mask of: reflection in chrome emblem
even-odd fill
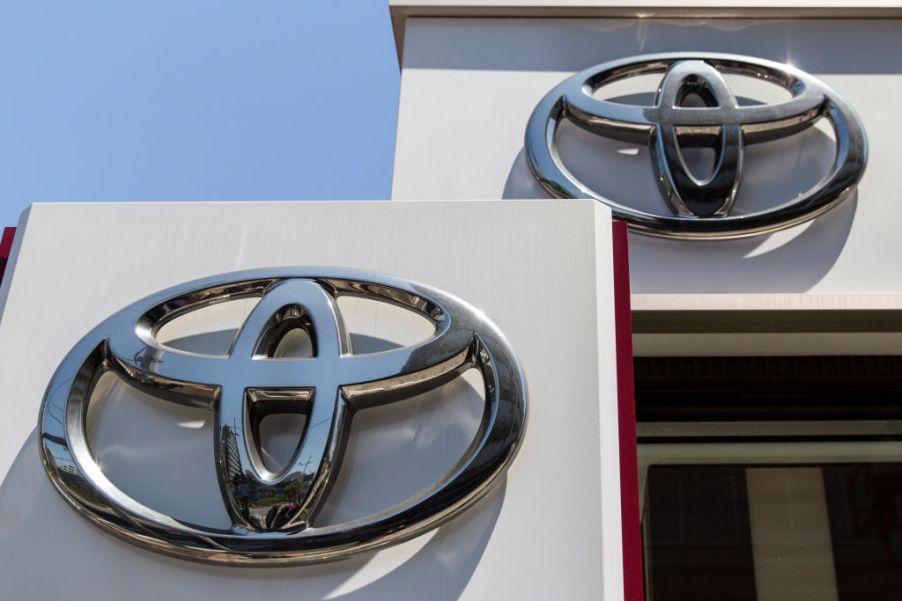
[[[735,55],[700,53],[675,53],[639,56],[598,65],[570,77],[547,94],[532,113],[525,135],[526,157],[534,175],[550,195],[561,198],[593,198],[610,206],[616,218],[627,221],[635,231],[665,237],[724,239],[770,232],[801,223],[825,212],[847,197],[863,174],[867,157],[867,145],[863,126],[851,107],[822,82],[799,69],[765,60]],[[815,124],[821,118],[828,119],[834,131],[836,152],[830,171],[813,188],[769,210],[739,215],[730,214],[740,183],[744,145],[779,139],[799,132]],[[556,134],[563,117],[592,133],[618,140],[649,145],[653,168],[661,191],[674,215],[655,215],[633,209],[606,198],[580,183],[563,165],[556,148]],[[646,73],[664,73],[652,107],[623,104],[594,97],[594,93],[605,84]],[[741,74],[769,81],[791,92],[791,99],[781,103],[740,106],[724,79],[722,74]],[[712,147],[715,157],[712,174],[703,180],[694,177],[684,162],[680,147]],[[689,95],[700,98],[704,107],[682,106]]]
[[[83,338],[61,363],[48,388],[39,422],[42,461],[55,487],[78,512],[104,529],[140,545],[177,556],[221,563],[270,564],[304,563],[331,559],[405,540],[440,525],[478,500],[508,467],[520,445],[526,419],[526,388],[518,362],[499,330],[472,307],[441,291],[386,276],[343,270],[285,268],[235,273],[193,282],[157,294],[116,313]],[[126,495],[102,473],[88,446],[85,423],[91,392],[101,375],[112,370],[136,388],[170,401],[208,408],[215,413],[215,453],[221,491],[234,525],[228,530],[211,528],[166,516]],[[342,524],[317,525],[316,516],[339,469],[353,413],[417,395],[445,384],[471,367],[480,370],[485,386],[485,409],[480,427],[466,455],[430,488],[385,511]],[[432,321],[435,335],[420,344],[370,354],[354,355],[335,300],[347,294],[402,306]],[[212,304],[247,297],[260,299],[238,332],[226,356],[201,355],[166,347],[155,338],[160,328],[177,317]],[[267,470],[260,458],[258,426],[263,417],[275,413],[304,413],[308,423],[292,459],[278,474]],[[312,358],[274,358],[279,343],[290,331],[307,331],[314,346]]]

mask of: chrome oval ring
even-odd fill
[[[477,501],[504,474],[522,443],[527,413],[526,383],[521,368],[503,334],[478,310],[445,292],[390,276],[343,269],[315,268],[274,268],[233,273],[192,282],[155,294],[116,313],[85,336],[64,359],[48,386],[39,420],[42,463],[54,486],[77,512],[103,529],[142,547],[183,558],[233,565],[284,565],[330,560],[404,541],[445,523]],[[161,513],[126,494],[106,477],[92,455],[86,432],[87,406],[99,377],[113,371],[132,386],[164,400],[207,408],[215,415],[215,454],[221,492],[234,526],[223,530],[187,522]],[[356,411],[408,398],[440,386],[473,367],[481,372],[485,388],[485,409],[480,427],[464,457],[433,486],[386,510],[342,524],[318,525],[315,517],[339,468],[352,417]],[[368,354],[354,355],[335,300],[341,296],[355,296],[394,304],[423,316],[435,325],[435,336],[419,344]],[[225,355],[203,355],[171,348],[156,340],[157,330],[178,316],[216,303],[248,297],[260,298]],[[307,412],[307,425],[297,451],[282,473],[268,473],[254,450],[254,420],[267,412]],[[299,359],[273,358],[280,338],[297,326],[308,331],[315,345],[314,357]]]
[[[551,90],[535,107],[525,132],[525,153],[530,170],[549,195],[558,198],[590,198],[608,205],[616,218],[627,222],[633,231],[660,237],[698,239],[731,239],[776,231],[805,222],[833,208],[849,196],[864,173],[867,160],[867,141],[863,125],[852,107],[822,81],[794,67],[752,57],[726,54],[693,52],[653,54],[614,60],[576,73]],[[741,166],[742,145],[783,138],[811,126],[821,118],[828,119],[834,131],[836,152],[828,173],[809,190],[770,209],[742,215],[728,215],[737,190]],[[659,215],[637,210],[602,196],[578,180],[563,163],[556,146],[557,129],[565,118],[582,128],[605,137],[650,145],[653,165],[662,193],[673,209],[674,215]],[[717,138],[720,181],[693,182],[679,163],[676,136],[671,129],[679,127],[700,136],[712,136],[712,130],[720,129]],[[596,98],[592,95],[604,85],[633,76],[649,73],[665,73],[654,106],[625,105]],[[761,78],[786,88],[792,95],[790,100],[774,104],[739,106],[725,89],[719,73],[732,73]],[[684,108],[674,101],[677,92],[692,77],[705,80],[713,99],[703,108]],[[702,189],[721,185],[722,199],[704,211],[694,211],[680,194],[690,188]],[[678,69],[694,62],[697,68]]]

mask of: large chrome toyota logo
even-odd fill
[[[50,382],[40,417],[42,461],[55,487],[76,510],[100,527],[145,547],[179,556],[223,563],[279,564],[327,560],[405,540],[440,525],[475,502],[508,467],[520,445],[526,420],[526,388],[519,364],[500,331],[476,309],[442,291],[386,276],[343,270],[283,268],[236,273],[189,283],[154,295],[115,314],[89,333],[66,357]],[[87,406],[100,375],[113,370],[133,386],[169,401],[210,408],[215,415],[215,454],[221,492],[234,526],[224,530],[177,520],[131,498],[106,477],[94,459],[86,435]],[[485,408],[480,428],[466,455],[429,489],[380,513],[337,525],[317,525],[317,514],[340,467],[351,420],[356,412],[423,393],[446,383],[470,368],[480,369],[485,385]],[[417,345],[368,354],[355,355],[335,300],[343,294],[382,301],[414,311],[434,323],[435,335]],[[260,297],[224,356],[202,355],[168,347],[157,340],[159,328],[184,314],[217,303],[247,297]],[[282,471],[273,474],[260,459],[257,425],[265,415],[287,412],[306,413],[306,429],[293,457]],[[299,328],[308,333],[315,349],[311,358],[274,358],[280,339]]]
[[[809,74],[789,66],[750,57],[704,53],[674,53],[632,57],[595,66],[570,77],[548,93],[532,113],[525,135],[526,156],[533,174],[552,196],[562,198],[593,198],[610,206],[616,218],[627,221],[634,230],[658,236],[688,238],[732,238],[772,231],[801,223],[829,210],[847,197],[863,174],[868,152],[863,126],[851,107],[834,91]],[[804,130],[823,118],[830,120],[835,136],[835,157],[829,172],[812,188],[769,209],[747,214],[730,214],[741,182],[744,145],[779,139]],[[648,145],[658,186],[674,214],[658,215],[640,211],[604,197],[578,181],[562,162],[556,147],[556,133],[564,117],[586,130],[609,138]],[[593,96],[600,87],[639,74],[664,73],[653,106],[639,106],[604,100]],[[731,73],[757,77],[781,86],[791,93],[791,99],[776,104],[740,105],[722,76]],[[686,166],[680,147],[706,146],[715,150],[714,168],[706,180],[697,179]],[[682,106],[689,95],[700,97],[704,107]]]

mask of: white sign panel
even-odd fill
[[[553,1],[529,8],[531,18],[465,18],[488,13],[488,8],[462,4],[454,17],[433,18],[409,17],[405,22],[400,109],[392,199],[549,198],[549,194],[531,173],[523,142],[530,116],[549,91],[581,71],[609,62],[635,63],[662,52],[690,59],[709,53],[743,55],[750,61],[771,61],[829,87],[858,116],[867,139],[867,166],[859,183],[829,211],[791,229],[733,240],[664,239],[635,234],[630,237],[632,291],[636,294],[862,294],[902,292],[902,279],[884,260],[896,248],[902,209],[895,200],[902,161],[896,147],[902,131],[896,113],[902,86],[897,60],[902,42],[902,19],[776,18],[552,18],[559,7]],[[620,131],[601,135],[566,118],[558,130],[558,156],[574,178],[594,193],[636,211],[675,218],[681,205],[662,193],[662,181],[674,174],[659,159],[661,147]],[[755,127],[747,128],[736,197],[728,212],[739,219],[794,203],[829,180],[843,129],[830,126],[830,119],[821,119],[810,129],[754,141]],[[791,93],[763,77],[740,77],[726,68],[720,109],[737,102],[737,111],[787,102]],[[596,99],[610,100],[628,116],[655,104],[656,91],[666,79],[662,69],[613,82],[594,92]],[[698,181],[725,171],[711,144],[697,149],[688,143],[683,155]],[[587,122],[606,123],[591,110],[581,117]],[[846,184],[859,175],[860,152]],[[575,112],[595,105],[585,97]],[[730,110],[724,110],[724,123],[736,121]]]
[[[345,599],[495,599],[502,596],[524,600],[622,598],[623,584],[612,226],[607,208],[587,201],[456,202],[415,202],[108,204],[34,205],[23,220],[4,286],[7,296],[0,326],[0,382],[6,399],[0,437],[0,596],[12,599]],[[422,283],[461,298],[498,326],[521,363],[528,387],[529,417],[521,450],[501,482],[476,504],[438,528],[400,544],[324,564],[263,568],[200,564],[155,553],[109,535],[78,515],[55,491],[41,465],[35,427],[46,388],[62,359],[93,327],[129,304],[183,282],[240,270],[306,267],[364,270]],[[212,413],[204,408],[177,406],[133,389],[116,377],[98,384],[87,419],[87,443],[104,476],[129,495],[164,515],[213,527],[229,527],[217,480]],[[354,419],[340,473],[321,516],[332,524],[383,510],[428,487],[467,450],[485,405],[477,382],[466,374],[441,388],[398,403],[361,411]],[[373,352],[418,341],[424,330],[396,307],[375,308],[350,301],[340,307],[355,345]],[[241,323],[240,307],[230,302],[206,315],[180,317],[156,333],[184,350],[230,340]],[[268,434],[270,460],[290,457],[299,435],[283,425]]]

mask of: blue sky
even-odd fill
[[[390,191],[399,79],[386,0],[148,0],[0,0],[0,226],[16,224],[20,212],[32,201],[104,201],[388,198]]]

